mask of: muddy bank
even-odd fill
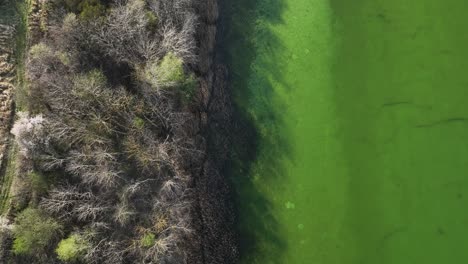
[[[222,173],[227,163],[231,147],[232,115],[231,93],[229,89],[227,68],[219,59],[220,55],[217,48],[220,24],[218,0],[208,0],[198,4],[197,8],[200,22],[197,36],[199,47],[199,63],[195,66],[197,74],[201,77],[201,88],[198,98],[199,109],[194,113],[199,123],[199,134],[203,137],[201,149],[207,150],[202,168],[194,174],[194,186],[197,204],[195,210],[196,241],[194,245],[193,263],[236,263],[238,259],[238,248],[235,227],[235,213],[232,198],[232,191],[226,174]]]

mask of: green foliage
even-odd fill
[[[99,17],[105,15],[106,11],[106,7],[102,4],[100,0],[63,0],[63,4],[69,12],[73,12],[74,13],[79,14],[80,18],[85,19],[91,19]]]
[[[13,253],[20,255],[32,255],[39,252],[44,249],[61,230],[61,225],[51,218],[46,216],[38,209],[27,208],[17,216],[15,225],[13,229],[14,238],[13,245]]]
[[[180,83],[182,82],[184,78],[183,63],[182,59],[178,58],[176,55],[171,52],[170,51],[163,59],[158,69],[158,76],[163,83]]]
[[[15,36],[16,34],[14,49],[13,48],[16,67],[16,77],[17,83],[15,89],[15,104],[18,111],[24,108],[26,99],[26,90],[25,88],[27,84],[25,77],[25,62],[26,62],[25,58],[27,54],[28,48],[27,50],[28,43],[27,39],[28,31],[28,20],[29,8],[28,1],[9,1],[11,4],[15,3],[15,9],[19,17],[11,20],[17,22],[15,30]],[[5,17],[1,13],[0,17]]]
[[[158,23],[158,19],[155,14],[151,11],[150,12],[149,10],[145,12],[145,15],[148,21],[148,25],[147,26],[148,30],[153,31],[155,31]]]
[[[133,126],[136,128],[141,130],[141,128],[142,130],[145,124],[145,122],[142,118],[138,117],[135,117],[137,118],[134,118],[133,122]]]
[[[198,83],[196,79],[193,74],[187,78],[181,86],[180,89],[181,94],[183,102],[188,102],[192,100],[194,95],[195,95],[196,88]]]
[[[57,254],[59,259],[67,262],[76,261],[80,259],[89,247],[89,243],[81,236],[77,234],[71,234],[68,238],[61,240],[56,249]]]
[[[100,70],[95,69],[93,70],[92,70],[86,74],[78,76],[75,80],[75,83],[78,83],[85,86],[88,85],[92,87],[104,87],[107,81],[105,76],[104,75]]]
[[[57,52],[56,54],[59,60],[65,65],[70,65],[70,63],[71,61],[69,56],[64,52]]]
[[[145,234],[144,234],[140,241],[142,247],[146,247],[147,248],[151,247],[155,244],[156,240],[156,236],[152,233],[147,233]]]
[[[32,188],[35,192],[39,193],[43,193],[47,191],[48,187],[48,184],[43,174],[33,171],[32,171],[28,173],[28,178],[30,179]]]
[[[69,65],[70,63],[70,59],[68,55],[64,52],[54,52],[50,47],[43,43],[39,43],[39,44],[34,45],[30,48],[29,53],[29,58],[33,60],[41,59],[45,57],[55,57],[59,59],[64,65]]]
[[[63,23],[62,28],[65,33],[68,33],[73,31],[78,25],[78,19],[76,15],[77,14],[72,13],[68,13],[63,20]]]
[[[78,13],[76,12],[82,11],[79,8],[80,4],[84,1],[82,0],[64,0],[64,6],[69,10],[67,11]]]
[[[53,55],[53,51],[47,45],[43,43],[39,43],[31,47],[29,53],[31,59],[39,59],[46,56],[50,56]]]
[[[185,76],[183,66],[183,60],[177,57],[174,53],[170,52],[165,56],[159,64],[156,62],[152,63],[146,68],[145,75],[145,79],[151,83],[155,88],[162,88],[173,87],[179,85],[184,82]]]
[[[146,68],[144,72],[144,79],[150,83],[155,89],[177,87],[182,100],[185,102],[192,100],[197,86],[197,80],[193,74],[188,76],[185,74],[184,69],[183,60],[175,55],[174,53],[170,52],[164,56],[160,63],[156,62],[150,63]]]
[[[85,19],[93,19],[104,15],[106,11],[106,9],[104,5],[98,0],[84,0],[84,1],[80,3],[79,8],[81,10],[80,14],[80,18]]]
[[[96,94],[93,90],[103,90],[107,84],[107,80],[102,71],[97,70],[93,70],[85,74],[81,74],[76,76],[73,80],[73,93],[84,100],[88,100],[93,101],[98,98],[95,98]]]

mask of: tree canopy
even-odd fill
[[[33,255],[45,249],[53,239],[57,237],[61,231],[62,227],[57,221],[47,216],[41,211],[37,209],[27,208],[18,215],[16,219],[16,223],[13,230],[14,237],[13,248],[14,253],[18,254]]]

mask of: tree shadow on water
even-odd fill
[[[233,148],[231,156],[231,165],[228,170],[235,190],[235,199],[238,212],[238,228],[241,258],[241,263],[284,263],[282,257],[288,245],[281,236],[282,226],[274,216],[272,201],[259,190],[258,186],[280,186],[285,175],[281,160],[291,159],[291,150],[286,137],[283,114],[286,107],[275,91],[274,84],[288,89],[286,82],[282,79],[284,62],[282,57],[284,46],[271,30],[271,26],[283,22],[281,17],[286,7],[284,0],[243,0],[229,1],[222,2],[222,38],[221,43],[223,60],[228,64],[230,73],[230,86],[233,94],[235,107],[234,111]]]

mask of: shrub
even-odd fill
[[[73,88],[72,92],[77,96],[83,100],[88,101],[93,101],[97,100],[100,95],[102,90],[106,87],[106,82],[107,82],[106,78],[102,72],[98,70],[93,70],[89,72],[90,73],[77,75],[73,80]]]
[[[33,117],[29,117],[29,114],[24,112],[19,112],[18,114],[19,118],[14,124],[11,130],[11,132],[15,137],[16,142],[18,145],[21,153],[26,157],[31,157],[39,149],[43,147],[48,145],[49,137],[45,134],[44,127],[45,119],[40,115]]]
[[[39,60],[43,59],[47,57],[51,57],[56,58],[65,65],[67,65],[70,63],[70,59],[68,55],[64,52],[56,52],[54,53],[50,47],[43,43],[39,43],[31,47],[29,51],[29,58],[32,60]]]
[[[158,20],[156,16],[153,12],[149,11],[146,11],[145,14],[145,16],[148,22],[147,26],[148,30],[153,31],[155,31],[157,26]]]
[[[51,218],[46,216],[38,209],[27,208],[17,216],[15,225],[13,228],[14,239],[13,246],[13,253],[20,255],[32,255],[39,252],[49,245],[52,239],[57,236],[61,229],[61,225]]]
[[[68,57],[67,53],[63,52],[57,52],[56,55],[58,59],[59,59],[62,64],[66,65],[70,65],[71,61],[69,55]]]
[[[184,78],[183,65],[183,61],[174,54],[170,52],[163,59],[158,69],[158,76],[161,81],[167,83],[178,83],[182,82]]]
[[[39,43],[31,47],[29,53],[31,59],[39,59],[48,56],[52,56],[53,54],[53,53],[50,47],[43,43]]]
[[[63,3],[67,10],[67,11],[75,13],[80,15],[80,18],[85,19],[91,19],[96,18],[105,14],[106,10],[105,6],[99,1],[101,0],[64,0]]]
[[[82,2],[82,0],[64,0],[64,4],[68,11],[73,12],[79,12],[79,6]]]
[[[139,130],[142,130],[144,128],[145,122],[142,118],[139,117],[135,117],[133,120],[133,126]]]
[[[37,193],[41,194],[46,192],[48,187],[48,184],[43,174],[33,171],[32,171],[28,173],[28,178],[30,179],[33,191],[37,192]]]
[[[81,9],[80,18],[87,20],[88,19],[93,19],[104,15],[106,11],[105,5],[104,7],[99,0],[84,0],[84,1],[80,3],[79,7],[80,11]]]
[[[168,228],[169,224],[167,217],[168,216],[162,215],[156,217],[154,225],[154,228],[158,234],[162,232],[166,229]]]
[[[163,58],[160,63],[156,62],[149,63],[144,72],[144,79],[150,83],[155,89],[176,87],[179,88],[178,91],[181,96],[183,101],[186,102],[190,101],[193,97],[195,93],[195,89],[197,85],[197,81],[193,74],[188,76],[184,73],[184,64],[183,60],[170,51]]]
[[[106,82],[106,78],[102,72],[102,71],[94,69],[88,73],[83,75],[78,75],[75,79],[75,85],[85,86],[89,85],[91,87],[95,87],[101,89],[105,86]]]
[[[63,21],[62,30],[66,33],[72,32],[78,25],[78,20],[75,14],[74,13],[70,13],[66,15]]]
[[[71,234],[68,238],[61,240],[56,249],[56,252],[60,260],[69,262],[70,261],[76,261],[80,259],[84,254],[89,247],[89,243],[81,236],[77,234]]]
[[[156,240],[156,236],[152,233],[147,233],[143,235],[140,241],[142,247],[148,248],[153,246],[155,244]]]
[[[150,64],[147,68],[145,72],[145,76],[146,80],[150,82],[155,88],[162,88],[171,87],[179,85],[184,81],[185,77],[183,66],[183,61],[174,54],[170,52],[162,59],[161,63],[154,62]]]
[[[195,91],[197,86],[197,82],[196,78],[192,75],[191,75],[184,81],[185,82],[181,85],[180,90],[182,96],[182,100],[185,102],[191,101],[194,95],[195,95]]]

